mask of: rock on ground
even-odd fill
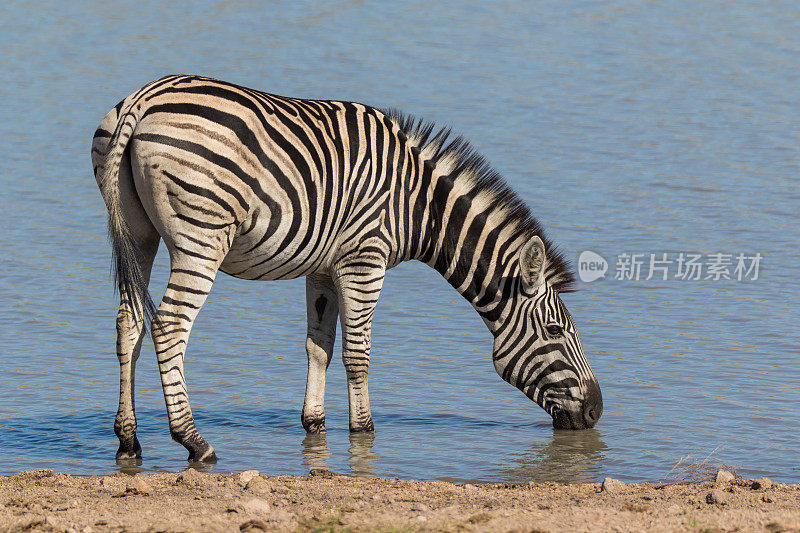
[[[769,478],[763,477],[752,482],[751,487],[754,490],[766,490],[772,487],[773,483]]]
[[[601,486],[603,492],[608,492],[612,493],[621,491],[626,487],[625,483],[619,480],[612,478],[605,478]]]
[[[144,480],[144,476],[140,475],[135,475],[130,477],[132,479],[127,480],[125,492],[134,494],[149,495],[152,491],[152,487]]]
[[[727,470],[721,469],[717,472],[715,482],[717,486],[723,486],[734,480],[735,478],[734,474]]]
[[[241,486],[244,487],[254,478],[259,476],[259,470],[248,470],[238,474],[238,481]]]
[[[190,468],[178,474],[176,479],[176,483],[186,485],[192,487],[198,486],[202,483],[203,477],[196,469]]]
[[[717,489],[714,489],[706,495],[706,502],[709,504],[717,504],[722,505],[727,504],[729,499],[727,494],[721,490]]]

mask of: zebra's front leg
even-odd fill
[[[325,424],[324,400],[326,377],[326,372],[331,360],[336,334],[336,322],[338,315],[338,298],[331,277],[323,275],[306,277],[307,318],[308,324],[306,346],[308,361],[307,385],[301,419],[303,427],[310,433],[319,433],[326,431]]]
[[[385,268],[376,266],[367,266],[371,261],[365,261],[351,267],[339,267],[336,284],[339,295],[339,311],[342,330],[342,356],[347,376],[349,405],[349,426],[351,432],[374,431],[374,426],[371,414],[368,390],[368,375],[370,351],[371,322],[385,275]]]
[[[196,427],[189,402],[183,364],[185,351],[193,322],[210,292],[216,270],[210,271],[206,268],[200,268],[191,262],[182,263],[173,256],[171,271],[166,291],[153,322],[152,330],[169,422],[170,432],[173,439],[188,449],[189,453],[188,461],[216,462],[216,456],[213,449],[200,435]]]

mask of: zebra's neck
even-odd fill
[[[494,306],[499,292],[510,289],[509,280],[514,279],[513,272],[517,252],[529,232],[520,226],[509,214],[514,206],[503,206],[504,198],[475,179],[469,170],[453,170],[452,163],[445,160],[433,165],[424,165],[420,183],[428,209],[417,209],[418,219],[412,221],[421,228],[414,258],[428,264],[443,276],[479,313],[491,330],[503,311]]]
[[[407,224],[398,224],[405,229],[399,243],[397,260],[418,259],[436,270],[474,306],[492,331],[506,310],[503,303],[517,289],[518,251],[534,234],[543,241],[547,254],[545,277],[549,286],[559,292],[571,290],[573,279],[568,263],[545,236],[542,228],[524,203],[507,185],[500,175],[461,137],[452,138],[450,130],[389,110],[388,115],[399,126],[399,140],[405,144],[407,157],[397,168],[406,193],[397,206]]]

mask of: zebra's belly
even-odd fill
[[[235,237],[227,254],[220,266],[220,270],[232,276],[244,279],[257,279],[266,280],[291,279],[315,273],[325,272],[328,264],[326,253],[314,248],[296,237],[279,239],[270,238],[263,242],[257,239],[249,238],[245,236]]]

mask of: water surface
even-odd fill
[[[114,347],[116,300],[110,283],[104,207],[91,173],[89,150],[93,130],[110,107],[146,82],[172,72],[199,73],[285,95],[353,100],[400,109],[453,126],[482,152],[522,196],[572,260],[587,249],[610,262],[608,276],[565,296],[603,390],[606,410],[596,429],[582,432],[554,432],[545,413],[493,373],[490,335],[471,307],[433,271],[418,263],[402,265],[388,275],[374,322],[370,390],[376,429],[374,436],[348,435],[344,370],[336,357],[329,372],[326,437],[306,437],[299,420],[305,381],[305,309],[303,280],[259,283],[220,277],[194,328],[185,366],[198,426],[220,456],[217,472],[255,468],[270,474],[301,474],[321,466],[346,474],[485,481],[591,481],[608,475],[627,480],[661,480],[683,455],[708,456],[737,467],[742,474],[799,482],[800,302],[798,218],[800,10],[793,2],[727,2],[714,6],[680,2],[463,2],[449,8],[429,3],[288,3],[198,2],[179,13],[149,0],[121,6],[79,1],[5,4],[0,22],[0,226],[0,474],[42,467],[80,474],[115,472],[113,423],[119,382]],[[763,254],[758,280],[613,280],[616,258],[624,253],[676,254]],[[145,471],[185,469],[185,450],[170,441],[153,351],[148,343],[139,362],[136,398]],[[158,257],[151,289],[156,297],[166,284],[166,258]]]

